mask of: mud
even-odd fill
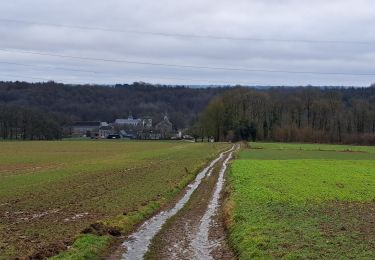
[[[230,153],[224,161],[222,166],[219,172],[217,182],[211,199],[208,205],[205,213],[201,219],[198,231],[195,235],[190,245],[192,247],[196,259],[213,259],[212,252],[222,249],[222,244],[224,240],[220,233],[217,229],[222,222],[216,221],[218,220],[214,218],[218,215],[218,211],[220,200],[221,194],[224,184],[224,174],[227,168],[228,161],[232,158],[232,153]],[[211,238],[209,236],[211,232]]]
[[[235,257],[226,242],[226,234],[223,223],[223,215],[219,208],[222,198],[222,190],[224,183],[224,175],[226,166],[230,159],[234,148],[232,148],[229,152],[221,154],[221,156],[215,160],[197,176],[196,180],[190,185],[184,197],[172,208],[162,212],[143,224],[140,228],[125,241],[122,246],[123,254],[116,253],[109,257],[109,259],[198,259],[234,259]]]
[[[232,154],[226,154],[218,163],[206,177],[194,193],[187,205],[164,225],[163,229],[155,236],[145,257],[147,259],[236,259],[234,255],[227,243],[226,234],[223,223],[223,216],[219,206],[222,200],[222,189],[224,182],[224,173],[226,169],[225,165],[229,160]]]

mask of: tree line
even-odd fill
[[[62,130],[64,123],[61,117],[35,109],[12,106],[0,105],[0,139],[19,140],[48,140],[61,139],[63,134]]]
[[[125,118],[131,113],[135,116],[151,116],[155,122],[161,120],[163,115],[167,113],[175,129],[189,129],[188,133],[192,133],[195,138],[213,136],[216,141],[257,140],[275,141],[366,144],[375,144],[375,86],[363,88],[275,87],[271,88],[223,87],[194,88],[186,86],[173,86],[153,85],[144,83],[120,84],[112,86],[92,85],[66,85],[53,82],[39,83],[30,83],[18,82],[0,82],[0,139],[59,139],[64,135],[63,128],[77,121],[103,121],[112,122],[117,118]]]
[[[127,118],[130,112],[135,117],[151,116],[155,123],[162,120],[164,114],[166,113],[176,129],[182,129],[188,127],[197,120],[198,115],[212,98],[223,93],[228,88],[193,88],[185,86],[178,86],[174,87],[161,85],[153,85],[144,83],[122,84],[118,84],[113,86],[93,85],[69,85],[52,82],[38,83],[16,82],[0,82],[0,104],[16,106],[17,107],[32,108],[50,112],[68,117],[72,122],[79,121],[101,121],[112,122],[118,118]]]
[[[175,129],[182,129],[187,128],[197,120],[199,114],[212,98],[223,93],[228,88],[193,88],[186,86],[173,86],[155,85],[139,82],[131,84],[118,84],[113,86],[99,85],[70,85],[53,82],[33,83],[15,81],[17,82],[0,82],[0,139],[20,139],[24,140],[37,139],[58,139],[64,136],[64,127],[79,121],[101,121],[112,122],[118,118],[127,118],[130,113],[136,117],[151,116],[155,122],[161,121],[164,114],[168,115]]]
[[[220,141],[253,140],[292,142],[337,143],[375,145],[375,85],[368,88],[316,88],[312,87],[284,88],[272,88],[261,90],[238,87],[230,90],[221,96],[213,99],[202,113],[198,123],[193,126],[192,131],[195,137],[209,135]]]

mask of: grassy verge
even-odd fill
[[[95,254],[100,255],[108,243],[113,242],[113,237],[129,232],[140,222],[151,215],[173,197],[195,177],[196,172],[221,151],[229,146],[225,144],[199,144],[179,142],[134,142],[88,141],[72,142],[0,142],[0,207],[4,214],[0,214],[0,259],[6,259],[25,256],[36,257],[50,256],[62,251],[69,245],[73,245],[69,251],[59,256],[79,259],[88,252],[91,260]],[[93,245],[92,251],[89,246],[91,240]]]
[[[373,218],[375,211],[375,147],[356,147],[321,145],[279,144],[259,144],[253,143],[252,147],[257,149],[244,150],[232,165],[229,178],[232,191],[226,209],[229,215],[228,223],[230,236],[230,242],[239,255],[239,259],[270,259],[274,258],[297,259],[345,259],[349,258],[362,259],[375,259],[375,225]]]
[[[97,259],[104,253],[106,248],[108,248],[113,240],[113,238],[109,236],[99,236],[91,234],[85,234],[79,236],[73,244],[71,249],[49,259],[55,260],[62,259],[70,260],[93,259]]]

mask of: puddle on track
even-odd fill
[[[232,151],[225,160],[220,171],[219,175],[214,192],[207,208],[207,210],[201,219],[199,228],[197,233],[194,237],[190,245],[193,250],[196,259],[213,259],[211,253],[215,248],[220,246],[221,241],[215,240],[210,242],[209,236],[209,232],[211,227],[215,224],[213,218],[216,214],[219,207],[220,195],[224,185],[224,175],[229,161],[232,157]]]
[[[234,145],[231,149],[225,152],[221,153],[219,157],[212,161],[209,166],[208,166],[199,173],[193,183],[189,185],[187,190],[185,194],[176,204],[171,210],[163,211],[153,217],[149,220],[142,224],[138,230],[134,233],[130,235],[126,241],[122,245],[127,252],[122,255],[122,259],[131,260],[143,259],[144,256],[148,250],[150,243],[153,238],[161,229],[163,225],[169,218],[173,216],[181,209],[182,209],[189,200],[194,191],[197,189],[202,180],[207,174],[215,165],[218,162],[223,158],[226,153],[230,153],[234,150]]]

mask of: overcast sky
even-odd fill
[[[159,0],[155,1],[133,0],[2,0],[0,4],[0,79],[33,81],[52,80],[69,83],[102,83],[109,84],[139,81],[154,83],[201,85],[212,84],[283,85],[323,85],[368,86],[375,81],[375,0],[316,0],[312,1],[290,0]],[[35,53],[61,55],[57,56],[36,55]],[[290,72],[315,72],[318,74],[300,73],[285,73]],[[374,74],[370,75],[351,75],[347,74]],[[178,66],[160,66],[161,64]],[[152,63],[152,65],[138,63]]]

